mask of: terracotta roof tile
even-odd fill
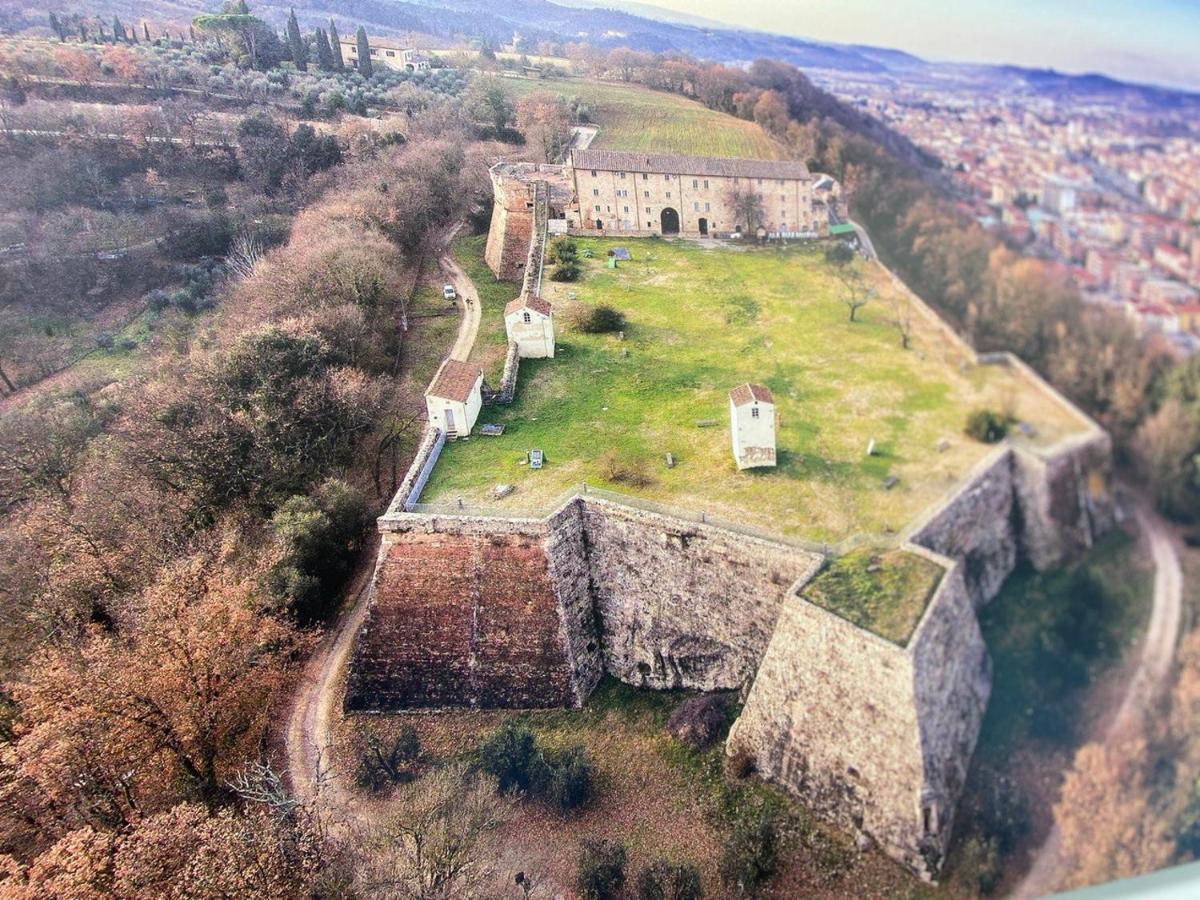
[[[586,169],[700,176],[794,179],[807,179],[811,176],[803,162],[701,157],[606,150],[572,150],[572,163],[575,169]]]
[[[528,308],[536,311],[546,316],[550,316],[552,311],[552,307],[549,301],[535,295],[522,295],[507,304],[504,311],[506,315],[524,308]]]
[[[735,406],[740,406],[748,404],[754,401],[773,404],[773,395],[767,387],[751,383],[745,383],[731,390],[729,395]]]
[[[448,359],[443,362],[426,394],[457,402],[466,402],[482,373],[482,369],[477,365],[452,359]]]

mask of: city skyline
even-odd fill
[[[873,0],[810,0],[782,3],[770,0],[653,0],[652,6],[683,16],[699,16],[728,25],[844,44],[862,44],[907,51],[930,61],[1009,64],[1079,73],[1096,72],[1129,81],[1200,90],[1200,67],[1193,50],[1200,37],[1200,2],[1196,0],[1146,0],[1136,7],[1114,0],[962,0],[952,4],[939,0],[901,0],[886,5]]]

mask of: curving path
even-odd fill
[[[294,795],[301,803],[310,804],[319,800],[333,815],[335,828],[353,827],[356,816],[353,797],[345,785],[345,774],[331,768],[332,729],[341,695],[340,684],[350,658],[355,638],[365,619],[375,571],[376,552],[363,554],[355,575],[345,593],[348,602],[307,662],[289,709],[284,732],[284,753],[289,782]],[[438,261],[439,269],[456,286],[463,314],[451,357],[465,361],[473,348],[480,322],[478,293],[472,281],[450,256],[449,244],[457,231],[457,227],[448,234]]]
[[[1182,574],[1179,560],[1169,527],[1144,504],[1139,504],[1135,515],[1150,548],[1155,568],[1152,612],[1137,669],[1128,683],[1120,705],[1099,739],[1111,742],[1145,726],[1143,712],[1166,686],[1171,670],[1182,617]],[[1029,872],[1013,892],[1013,897],[1023,900],[1047,895],[1058,889],[1069,872],[1061,855],[1061,836],[1056,823],[1036,854]]]

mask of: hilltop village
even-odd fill
[[[426,393],[428,426],[412,467],[380,523],[382,545],[366,620],[357,638],[344,702],[347,713],[454,707],[534,709],[583,706],[604,675],[643,688],[738,692],[743,704],[727,740],[726,753],[928,878],[940,868],[989,693],[990,664],[975,616],[1023,556],[1038,567],[1051,567],[1087,547],[1111,522],[1109,437],[1010,354],[979,356],[958,341],[916,297],[904,296],[937,358],[908,354],[877,331],[861,331],[813,306],[830,276],[813,244],[836,220],[837,185],[796,163],[576,150],[564,166],[499,163],[490,170],[496,199],[485,256],[495,276],[521,281],[520,293],[502,311],[508,353],[496,382],[476,356],[444,361]],[[1016,436],[991,446],[937,438],[970,407],[911,413],[915,437],[896,426],[885,441],[855,430],[866,416],[845,415],[876,394],[904,406],[892,375],[873,375],[868,349],[913,368],[912,380],[943,378],[958,393],[1015,397],[1024,427]],[[621,300],[622,330],[599,338],[563,328],[589,290]],[[545,278],[547,244],[563,235],[583,244],[583,279],[573,286]],[[818,450],[809,427],[818,383],[836,378],[824,426],[846,441]],[[734,267],[762,298],[708,317],[726,288],[720,272]],[[874,263],[859,261],[878,291],[900,290]],[[847,566],[862,571],[869,595],[840,578]],[[588,467],[609,439],[598,485]],[[678,373],[700,351],[704,376]],[[844,478],[816,456],[846,457]],[[778,341],[763,346],[759,319],[776,329]],[[671,333],[692,320],[703,326],[685,338]],[[722,336],[750,344],[724,355]],[[859,360],[835,377],[836,358]],[[642,466],[645,457],[662,461],[657,474]],[[881,522],[877,510],[889,507],[901,515]]]

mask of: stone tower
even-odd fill
[[[525,266],[533,227],[535,200],[535,181],[520,178],[509,164],[497,163],[489,172],[493,186],[494,204],[485,252],[486,262],[497,278],[504,280],[520,280]]]

